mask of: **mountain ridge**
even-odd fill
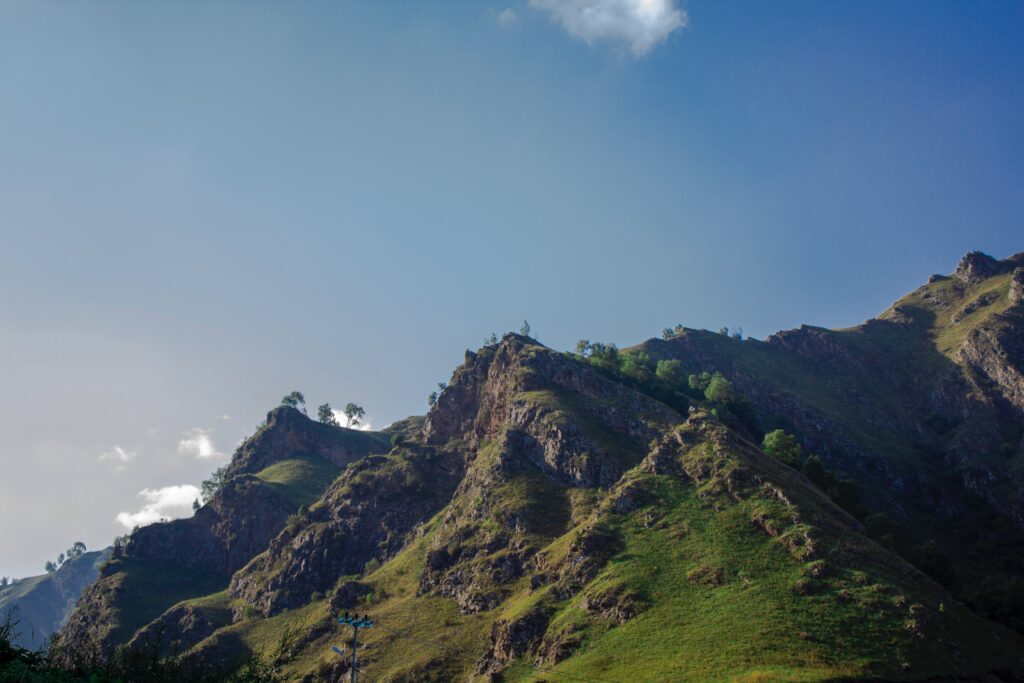
[[[1024,574],[1017,558],[1024,525],[1024,444],[1019,409],[1024,273],[1020,254],[1001,261],[972,252],[950,277],[935,278],[862,325],[840,331],[803,326],[758,341],[684,328],[628,349],[587,345],[579,355],[556,352],[527,336],[512,334],[467,356],[426,416],[389,433],[367,434],[314,423],[292,408],[278,408],[235,455],[223,489],[191,519],[141,528],[104,569],[62,631],[54,651],[73,664],[77,649],[149,642],[194,662],[221,663],[281,644],[273,661],[294,680],[335,680],[349,665],[328,651],[337,610],[365,609],[383,628],[367,635],[366,674],[376,680],[540,680],[547,669],[569,676],[720,680],[1022,680],[1024,647],[1010,585]],[[300,508],[258,475],[302,455],[328,462],[316,501]],[[132,571],[146,595],[158,586],[187,585],[129,620]],[[780,428],[795,435],[803,454],[787,462],[766,452],[763,435]],[[161,558],[171,578],[146,575]],[[198,548],[181,561],[168,548]],[[968,606],[1005,623],[1001,626],[977,616]],[[447,646],[433,639],[440,622]]]

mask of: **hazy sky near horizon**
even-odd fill
[[[0,458],[0,575],[29,576],[77,539],[101,548],[128,524],[187,509],[193,489],[288,391],[300,388],[311,404],[359,402],[375,427],[426,409],[426,396],[486,334],[517,328],[526,317],[540,341],[564,350],[581,337],[630,345],[679,322],[692,327],[740,326],[758,338],[799,323],[847,327],[874,315],[935,272],[950,272],[961,254],[977,248],[1001,257],[1024,249],[1024,4],[1012,3],[545,0],[467,3],[14,2],[0,3]]]

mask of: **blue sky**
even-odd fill
[[[581,337],[630,345],[679,322],[692,327],[740,326],[758,338],[801,323],[845,327],[870,317],[972,248],[1003,256],[1024,249],[1024,6],[1018,3],[654,2],[654,17],[627,0],[538,0],[488,3],[7,2],[0,8],[0,381],[7,389],[0,401],[0,574],[29,575],[75,539],[99,547],[124,530],[115,517],[150,505],[165,513],[208,473],[289,389],[301,389],[312,403],[358,401],[376,427],[426,408],[425,396],[488,333],[514,329],[527,317],[541,341],[565,350]],[[600,22],[587,24],[581,6],[599,9]]]

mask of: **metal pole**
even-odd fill
[[[356,652],[357,642],[358,626],[353,624],[352,658],[352,666],[350,679],[352,683],[357,683],[358,679],[357,666],[357,656]]]

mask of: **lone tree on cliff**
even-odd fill
[[[226,480],[227,464],[213,471],[208,479],[201,482],[201,498],[204,503],[209,502],[223,486]]]
[[[350,402],[345,406],[344,413],[347,419],[346,427],[356,426],[360,424],[360,420],[364,417],[365,411],[362,407]]]
[[[283,397],[281,403],[294,408],[301,409],[304,414],[306,411],[306,406],[304,397],[302,393],[298,391],[293,391]]]

